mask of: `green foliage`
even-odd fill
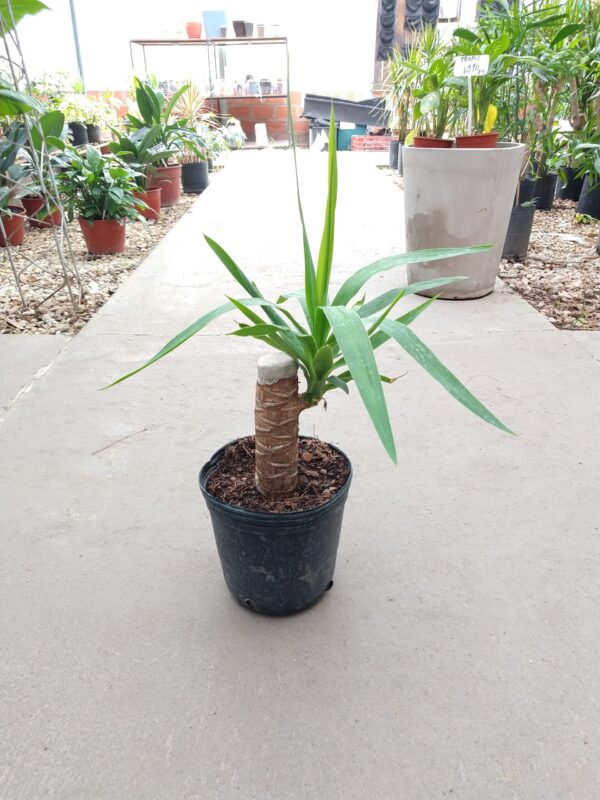
[[[5,32],[12,30],[15,25],[17,25],[22,18],[27,15],[34,15],[44,10],[48,10],[48,6],[38,0],[10,0],[10,5],[8,0],[0,0],[0,16],[2,21],[2,25]]]
[[[441,287],[461,278],[432,280],[417,285],[387,291],[367,302],[354,299],[371,278],[401,264],[481,252],[489,246],[444,249],[392,256],[359,270],[341,286],[330,301],[335,211],[338,183],[336,149],[330,147],[328,170],[328,193],[323,231],[316,270],[306,234],[299,192],[298,203],[302,226],[305,263],[305,290],[288,291],[275,302],[266,299],[259,288],[220,245],[207,236],[206,242],[248,297],[235,298],[205,314],[172,339],[146,363],[117,380],[112,385],[127,379],[167,355],[223,314],[236,311],[244,317],[232,335],[255,338],[296,360],[306,379],[304,399],[309,406],[319,403],[328,392],[338,389],[348,393],[349,383],[354,382],[377,433],[391,459],[395,461],[396,451],[382,385],[393,380],[380,374],[375,358],[374,350],[391,339],[395,341],[452,395],[477,416],[503,430],[509,430],[475,398],[408,327],[434,301],[430,299],[393,320],[389,317],[399,301],[406,295],[428,288]],[[301,322],[285,305],[288,299],[297,300],[305,316]],[[330,136],[334,138],[335,126],[332,108]]]
[[[75,213],[85,220],[105,220],[142,219],[136,207],[137,202],[132,192],[137,191],[136,172],[117,158],[102,156],[93,146],[88,146],[83,154],[72,148],[68,148],[66,152],[67,167],[58,177],[61,192],[69,219],[73,219]]]
[[[161,140],[162,132],[160,124],[148,128],[143,127],[128,134],[125,134],[113,129],[116,140],[110,144],[111,152],[128,165],[136,172],[136,183],[140,189],[145,190],[149,170],[152,166],[162,162],[170,157],[171,151],[161,148]]]

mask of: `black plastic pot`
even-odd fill
[[[211,516],[216,543],[226,583],[233,597],[247,608],[260,613],[274,615],[285,615],[299,612],[314,604],[332,585],[344,507],[351,481],[351,471],[346,483],[333,498],[317,508],[305,511],[286,513],[271,513],[250,511],[219,501],[207,492],[206,487],[209,477],[221,458],[225,445],[203,466],[199,476],[199,484]]]
[[[213,172],[214,170],[214,159],[208,156],[207,161],[208,169],[209,173]]]
[[[560,184],[557,190],[557,197],[561,199],[568,199],[577,201],[580,196],[584,181],[584,177],[576,177],[576,170],[572,168],[562,168],[560,174]]]
[[[600,181],[591,189],[590,184],[589,175],[586,174],[580,197],[576,208],[576,212],[582,214],[586,214],[600,220]]]
[[[519,181],[519,188],[518,203],[521,204],[533,201],[535,197],[536,181],[532,178],[528,176]]]
[[[209,172],[208,163],[206,161],[195,163],[187,163],[182,165],[182,185],[184,193],[202,193],[207,187],[209,183]]]
[[[596,251],[599,256],[600,254],[600,233],[599,231],[598,241],[597,239],[596,247]]]
[[[398,170],[398,162],[400,143],[398,139],[391,139],[389,145],[389,166],[391,169]]]
[[[550,210],[553,205],[558,177],[558,173],[547,173],[536,181],[534,193],[536,198],[536,209],[541,210]]]
[[[85,124],[78,122],[70,122],[68,125],[73,146],[81,146],[89,143],[87,129]]]
[[[526,257],[528,249],[534,217],[535,211],[535,206],[514,206],[512,210],[507,233],[502,253],[502,259],[512,259],[521,260]]]
[[[398,154],[398,172],[400,176],[403,176],[403,165],[402,161],[403,153],[404,142],[400,142],[400,144]]]
[[[86,127],[88,140],[90,144],[91,143],[99,144],[102,140],[102,136],[101,127],[95,124],[87,124]]]

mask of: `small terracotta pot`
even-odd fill
[[[100,147],[100,153],[103,155],[111,155],[112,153],[111,149],[110,148],[110,144],[102,144]]]
[[[188,38],[193,39],[200,39],[202,32],[202,24],[199,22],[186,22],[186,31]]]
[[[136,198],[147,204],[148,208],[139,208],[140,213],[146,220],[157,220],[160,216],[162,188],[156,188],[145,191],[138,191],[133,193],[135,198]]]
[[[22,244],[24,240],[25,230],[25,224],[26,216],[22,213],[22,208],[18,207],[9,207],[13,212],[12,216],[2,214],[2,221],[6,237],[0,232],[0,247],[6,247],[7,241],[13,246]]]
[[[175,205],[180,200],[181,192],[181,164],[167,166],[159,166],[148,176],[147,183],[147,190],[157,188],[162,188],[161,201],[161,206],[164,207]]]
[[[413,140],[413,146],[417,147],[432,148],[451,148],[453,143],[453,139],[447,139],[430,137],[420,136],[415,136]]]
[[[125,252],[125,239],[126,225],[125,220],[87,220],[80,218],[78,219],[89,253],[92,254],[108,254]]]
[[[499,135],[496,131],[490,133],[460,136],[456,136],[456,148],[496,148]]]
[[[43,229],[52,227],[52,225],[57,226],[61,224],[62,216],[60,209],[56,208],[51,214],[46,214],[40,218],[35,218],[39,211],[45,207],[45,201],[42,197],[36,196],[26,196],[22,198],[22,202],[25,209],[25,213],[29,221],[30,227]]]

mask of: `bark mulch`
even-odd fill
[[[306,510],[317,507],[328,501],[344,486],[349,476],[349,465],[342,455],[326,443],[316,439],[299,439],[299,483],[297,495],[287,498],[268,501],[255,487],[255,467],[254,436],[238,439],[227,446],[216,468],[209,478],[207,488],[210,494],[222,501],[251,511],[282,513]]]

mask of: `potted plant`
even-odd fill
[[[61,98],[57,105],[57,109],[62,112],[67,123],[70,133],[71,142],[74,147],[82,146],[88,144],[87,120],[92,113],[91,108],[91,100],[85,94],[75,93],[68,93]]]
[[[584,181],[576,209],[577,214],[586,214],[596,219],[600,219],[600,143],[586,143],[579,146],[579,150],[582,154],[582,162],[577,176],[584,176]]]
[[[142,219],[137,207],[138,202],[135,197],[137,172],[116,158],[103,156],[93,146],[88,146],[83,154],[71,147],[67,152],[67,167],[59,176],[61,191],[65,199],[65,207],[70,221],[76,213],[89,253],[94,254],[107,254],[124,252],[126,220]]]
[[[414,73],[418,80],[412,91],[414,99],[413,112],[414,129],[406,140],[415,147],[440,148],[450,148],[454,140],[443,137],[451,121],[452,95],[456,90],[452,72],[452,64],[449,51],[436,30],[432,28],[426,28],[420,35],[416,45],[416,57],[419,61],[419,65],[414,67]],[[405,62],[409,68],[411,61]]]
[[[171,156],[170,151],[158,149],[157,144],[161,136],[161,127],[156,125],[149,128],[141,128],[128,135],[113,128],[113,133],[116,138],[109,146],[111,152],[135,171],[136,188],[134,192],[134,196],[138,202],[137,207],[143,217],[147,220],[156,220],[160,217],[162,187],[148,188],[148,181],[149,169],[163,159]]]
[[[26,218],[24,214],[21,199],[28,191],[26,184],[27,177],[26,170],[23,164],[17,163],[17,156],[26,141],[26,132],[20,122],[16,121],[10,124],[0,141],[0,217],[1,221],[0,230],[0,246],[5,247],[8,241],[11,245],[21,245],[24,239]]]
[[[413,45],[404,50],[394,49],[388,60],[388,72],[384,87],[384,93],[387,116],[387,125],[397,136],[390,143],[390,153],[389,166],[393,169],[398,169],[402,174],[401,159],[401,150],[403,146],[411,124],[412,110],[412,88],[415,77],[415,70],[419,49]]]
[[[579,144],[585,143],[587,136],[587,131],[572,130],[560,133],[561,147],[554,160],[560,181],[559,187],[557,191],[557,197],[561,199],[568,199],[576,201],[580,198],[585,176],[578,174],[583,161],[583,155],[579,148]]]
[[[396,451],[382,386],[390,380],[380,375],[373,351],[391,339],[398,343],[470,411],[506,432],[508,428],[480,403],[457,378],[445,368],[408,325],[432,302],[428,301],[396,317],[395,307],[402,297],[423,287],[413,286],[389,290],[366,302],[358,300],[370,278],[416,259],[438,259],[450,254],[483,252],[486,247],[464,248],[397,255],[382,259],[350,276],[337,290],[331,291],[335,209],[337,194],[336,148],[329,148],[328,196],[319,258],[315,269],[299,203],[303,235],[305,270],[305,291],[292,292],[286,286],[280,299],[269,301],[221,246],[206,236],[206,241],[245,294],[233,299],[205,314],[165,345],[152,359],[113,383],[119,383],[160,359],[226,312],[237,312],[242,318],[232,335],[257,338],[275,352],[259,358],[255,413],[255,434],[221,447],[200,471],[200,487],[209,509],[226,583],[236,600],[251,610],[269,614],[288,614],[303,610],[318,600],[332,585],[343,511],[352,475],[351,462],[341,449],[297,434],[300,413],[321,403],[333,389],[348,392],[354,382],[388,456],[396,462]],[[302,321],[289,309],[286,300],[296,298],[305,316]],[[298,390],[298,367],[307,383],[302,394]],[[438,289],[457,279],[452,277],[430,283]],[[332,109],[330,135],[336,134]]]
[[[192,150],[184,147],[181,158],[182,162],[182,184],[184,193],[202,193],[207,187],[209,183],[209,174],[207,157],[204,151],[200,156],[197,150]]]
[[[189,84],[182,85],[168,100],[163,93],[146,81],[135,78],[135,92],[139,117],[131,113],[127,115],[128,124],[133,131],[157,126],[160,132],[156,143],[157,149],[170,154],[162,158],[158,163],[150,166],[148,188],[162,188],[161,202],[162,206],[170,206],[178,203],[181,193],[181,166],[179,162],[184,146],[191,151],[201,155],[197,134],[188,126],[188,119],[171,119],[175,107],[181,97],[189,88]]]
[[[26,179],[26,191],[21,200],[31,228],[46,228],[62,224],[62,210],[45,188],[52,183],[51,169],[58,170],[64,165],[60,155],[64,149],[64,141],[66,133],[64,115],[59,110],[50,110],[41,115],[37,121],[33,118],[29,119],[30,142],[27,137],[25,127],[21,124],[21,137],[23,144],[21,152],[23,156]]]

